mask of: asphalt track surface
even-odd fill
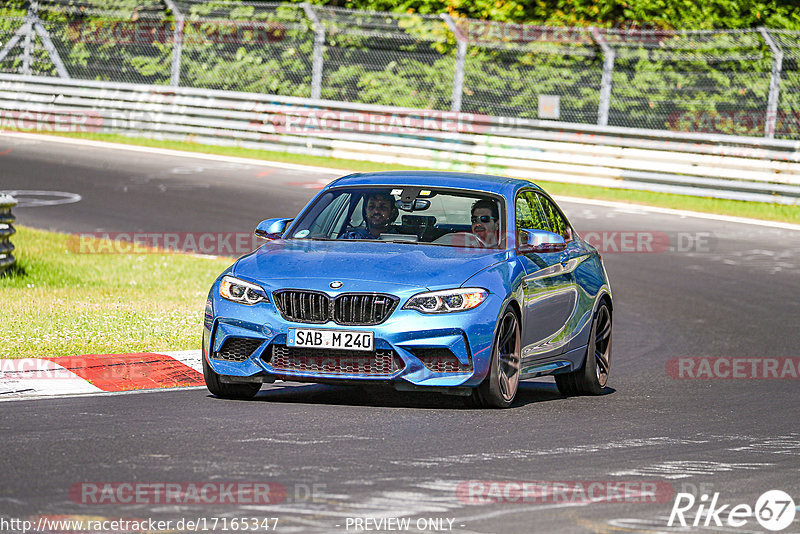
[[[754,358],[797,357],[800,313],[800,231],[565,202],[562,206],[579,231],[661,231],[676,240],[702,236],[705,244],[688,251],[604,254],[615,297],[613,356],[609,393],[600,397],[562,398],[550,378],[522,384],[514,407],[501,411],[467,409],[456,397],[282,383],[265,387],[254,401],[219,400],[202,389],[0,402],[0,516],[6,519],[71,514],[79,516],[170,519],[276,517],[282,532],[359,532],[352,518],[411,517],[410,532],[425,526],[417,518],[451,519],[453,532],[765,532],[752,516],[743,527],[667,527],[675,495],[645,503],[571,498],[474,503],[457,491],[465,481],[567,481],[644,482],[667,484],[672,492],[719,494],[719,504],[754,504],[763,491],[780,488],[800,503],[800,379],[679,380],[666,373],[671,358],[704,356]],[[269,166],[174,157],[1,136],[0,190],[42,190],[80,194],[81,202],[15,209],[20,224],[63,231],[250,231],[261,218],[293,215],[316,190],[309,188],[335,176]],[[68,492],[83,482],[209,482],[278,482],[289,492],[282,504],[84,504]],[[800,532],[800,512],[792,525],[782,532]],[[691,522],[698,506],[685,513]]]

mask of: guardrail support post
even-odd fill
[[[166,5],[175,16],[175,28],[173,34],[173,48],[170,77],[170,86],[176,87],[180,85],[180,76],[182,53],[182,48],[185,20],[184,16],[172,0],[164,0]]]
[[[773,61],[765,122],[765,137],[774,139],[777,119],[777,110],[779,98],[780,82],[783,58],[783,52],[779,45],[776,43],[766,28],[762,26],[758,28],[763,38],[771,50],[773,57]]]
[[[16,232],[12,225],[15,219],[10,209],[17,205],[17,201],[12,197],[6,194],[0,193],[0,276],[4,273],[16,263],[16,261],[12,253],[14,247],[9,238]]]
[[[607,126],[608,124],[613,75],[613,71],[615,59],[615,53],[597,27],[591,27],[592,34],[596,42],[600,47],[603,53],[604,60],[599,103],[597,124],[600,126]]]
[[[457,54],[455,64],[452,94],[451,99],[451,111],[457,112],[461,112],[462,102],[464,77],[467,46],[467,40],[451,16],[443,12],[440,16],[446,23],[451,32],[453,33],[457,41]]]
[[[311,99],[317,100],[321,98],[321,92],[323,68],[323,52],[325,41],[325,29],[319,18],[310,3],[304,2],[302,6],[306,15],[311,22],[314,33],[311,88]]]

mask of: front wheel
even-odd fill
[[[512,404],[517,392],[519,381],[521,338],[518,317],[512,310],[507,310],[500,322],[495,338],[489,375],[472,393],[471,404],[482,407],[507,408]]]
[[[242,399],[248,399],[254,397],[260,390],[262,384],[256,383],[247,383],[235,384],[223,383],[220,379],[220,375],[214,371],[208,363],[204,355],[202,358],[203,369],[203,373],[206,385],[209,391],[216,396],[221,398]]]
[[[606,302],[602,302],[595,313],[585,359],[581,368],[573,372],[555,375],[556,384],[560,393],[567,396],[584,395],[601,395],[607,383],[610,369],[611,351],[612,317],[609,307]]]

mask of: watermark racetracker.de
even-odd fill
[[[509,481],[495,480],[467,480],[458,484],[455,491],[459,502],[471,505],[494,504],[526,504],[591,503],[595,502],[612,503],[633,503],[640,504],[669,502],[674,494],[672,484],[661,481],[623,480],[572,480],[550,481],[514,480]]]
[[[251,232],[90,232],[70,235],[67,240],[67,249],[71,252],[79,254],[144,254],[189,253],[216,256],[229,256],[236,257],[249,253],[264,243],[264,239],[257,237]]]
[[[180,32],[176,32],[176,24],[169,21],[95,19],[71,21],[67,26],[67,38],[74,43],[97,45],[136,45],[171,44],[176,41],[186,45],[230,44],[245,45],[260,45],[277,43],[285,40],[287,28],[280,22],[252,20],[248,21],[216,19],[188,20],[184,22]]]
[[[251,252],[265,241],[249,232],[89,232],[70,235],[66,245],[70,252],[82,254],[152,254],[181,252],[208,255],[237,257]],[[601,254],[614,253],[707,253],[715,250],[717,241],[712,232],[672,232],[641,230],[619,231],[589,231],[580,232],[583,239],[597,249]],[[482,244],[465,234],[460,234],[460,238],[454,238],[451,245],[467,249],[484,248]]]
[[[777,357],[734,357],[730,356],[716,357],[678,357],[669,359],[666,365],[666,373],[673,379],[716,380],[739,380],[800,379],[800,357],[795,356]]]
[[[286,484],[275,481],[215,481],[169,482],[117,481],[115,482],[81,482],[73,484],[68,491],[70,500],[75,503],[85,505],[226,505],[268,505],[322,502],[326,484],[322,483],[298,483]]]

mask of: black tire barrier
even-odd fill
[[[15,248],[10,239],[16,232],[13,225],[15,219],[11,211],[13,207],[17,205],[17,201],[12,197],[8,195],[0,193],[0,275],[5,274],[9,269],[15,265],[16,259],[12,253]]]

